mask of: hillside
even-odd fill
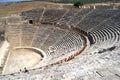
[[[16,3],[3,3],[5,4],[1,3],[0,4],[3,4],[1,5],[0,6],[0,16],[7,16],[7,15],[19,13],[23,11],[30,10],[37,8],[44,8],[42,7],[51,8],[55,8],[59,7],[59,5],[54,3],[49,3],[51,2],[47,3],[49,2],[20,2]]]
[[[0,6],[0,80],[120,80],[120,3],[104,3],[86,4],[78,8],[70,4],[61,3],[43,2],[21,2],[5,3]]]

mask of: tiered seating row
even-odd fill
[[[55,23],[65,14],[66,10],[67,9],[46,9],[46,10],[43,15],[41,22],[42,23],[46,23],[50,24]]]
[[[83,27],[82,28],[82,30],[87,31],[90,29],[95,27],[103,21],[118,13],[120,11],[118,10],[103,10],[105,9],[102,10],[96,9],[86,17],[85,16],[84,20],[83,20],[76,26],[79,28]]]
[[[66,32],[66,30],[58,29],[54,28],[52,32],[50,33],[49,34],[48,38],[47,39],[41,47],[41,49],[45,51],[51,46],[57,42],[55,41],[58,41]]]
[[[87,8],[82,10],[72,17],[72,19],[67,23],[70,25],[75,27],[85,16],[86,18],[87,13],[88,15],[90,11],[91,13],[92,9]]]
[[[84,39],[81,37],[82,36],[74,32],[68,31],[70,32],[65,33],[67,34],[62,37],[64,38],[62,38],[57,42],[53,45],[51,46],[55,49],[54,50],[53,52],[49,52],[49,51],[46,53],[50,55],[48,61],[46,61],[46,63],[43,62],[42,64],[50,64],[55,62],[56,61],[60,61],[58,60],[64,59],[64,58],[74,54],[81,49],[82,46],[83,48],[85,41],[84,43]]]
[[[21,23],[21,17],[18,15],[12,15],[14,16],[7,17],[6,22],[8,25],[12,25]]]
[[[7,40],[10,44],[10,45],[15,47],[16,46],[20,46],[20,36],[21,38],[20,33],[21,27],[19,26],[8,26],[7,25],[6,30],[5,36]]]
[[[81,11],[81,9],[77,9],[71,8],[72,9],[68,9],[67,13],[56,23],[62,26],[68,26],[68,24],[67,24],[70,20],[71,19],[72,19],[74,15]]]
[[[56,49],[56,53],[61,53],[62,51],[65,52],[63,51],[68,51],[68,52],[72,50],[76,50],[75,51],[80,49],[82,46],[83,45],[82,40],[80,35],[73,32],[68,32],[66,36],[65,36],[58,42],[54,45],[55,49]]]
[[[40,45],[43,41],[42,39],[44,39],[44,37],[46,37],[46,36],[42,36],[43,35],[45,30],[46,30],[46,27],[42,25],[42,26],[40,26],[37,29],[33,39],[34,38],[32,43],[32,47],[36,47],[39,48],[40,47]],[[41,37],[42,36],[42,37]],[[43,37],[43,38],[42,37]]]
[[[5,31],[6,35],[11,34],[9,35],[19,34],[20,32],[20,26],[7,26],[5,30],[7,31]]]
[[[40,29],[37,30],[35,37],[34,35],[34,39],[32,45],[34,47],[41,48],[41,47],[47,39],[52,32],[53,32],[53,28],[51,27],[47,27],[46,25],[47,28],[44,29],[45,26],[42,26],[38,28]],[[42,27],[42,28],[41,29],[41,27]]]
[[[44,8],[40,9],[36,9],[27,11],[21,13],[21,15],[24,21],[25,20],[32,20],[39,21],[40,18],[44,10]]]
[[[91,36],[93,36],[94,41],[97,45],[98,43],[100,48],[101,45],[102,48],[107,47],[107,48],[114,45],[116,42],[119,42],[120,36],[119,37],[120,33],[119,34],[120,30],[120,26],[119,22],[120,24],[119,20],[117,21],[116,22],[116,18],[119,19],[120,14],[117,15],[112,17],[108,20],[106,21],[102,24],[91,30],[93,31],[89,32]]]
[[[21,46],[25,46],[23,47],[27,46],[31,46],[32,45],[32,41],[35,33],[37,29],[37,26],[32,26],[28,25],[30,26],[24,25],[23,24],[21,31]]]

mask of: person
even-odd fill
[[[25,66],[24,71],[24,73],[28,72],[27,68]]]
[[[23,71],[20,69],[19,72],[20,73]]]
[[[19,71],[22,72],[21,68]]]

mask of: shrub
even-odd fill
[[[81,1],[77,1],[75,2],[74,3],[75,8],[76,7],[83,6],[85,4]]]

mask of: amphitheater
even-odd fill
[[[39,7],[33,9],[21,11],[21,12],[7,16],[1,17],[0,28],[1,28],[0,33],[0,74],[0,80],[120,80],[120,7],[116,2],[117,6],[104,5],[100,5],[96,6],[97,5],[84,6],[80,8],[77,8],[71,5],[67,5],[57,4],[53,5],[51,4],[43,6],[39,5]],[[28,72],[24,72],[24,68],[27,68]]]

